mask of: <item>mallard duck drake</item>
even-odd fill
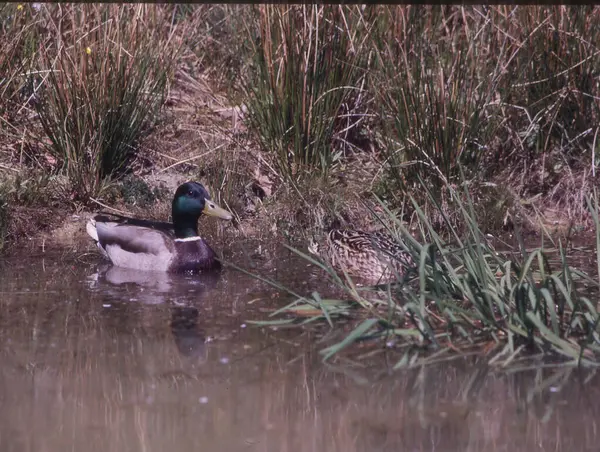
[[[91,236],[108,259],[116,266],[141,270],[175,272],[194,272],[221,268],[215,253],[205,240],[198,235],[197,223],[201,215],[213,216],[227,220],[233,219],[231,213],[221,208],[213,202],[204,186],[196,182],[187,182],[177,188],[172,203],[172,223],[147,221],[115,215],[98,214],[86,224],[87,233]]]
[[[333,229],[326,236],[325,240],[320,244],[313,241],[309,246],[309,252],[323,258],[336,270],[342,270],[351,275],[370,282],[377,282],[382,283],[404,275],[408,269],[414,267],[414,263],[410,254],[403,246],[390,235],[384,232],[366,232],[349,229]]]

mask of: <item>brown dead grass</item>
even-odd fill
[[[235,220],[232,225],[205,220],[200,227],[207,233],[228,240],[244,239],[302,241],[333,226],[349,226],[366,230],[376,229],[380,226],[372,217],[369,207],[373,208],[372,196],[385,175],[382,169],[383,161],[377,149],[358,150],[344,159],[342,164],[332,170],[327,181],[315,176],[302,177],[295,185],[284,183],[276,168],[272,153],[262,150],[244,126],[243,109],[233,100],[238,97],[231,87],[224,84],[223,71],[233,55],[222,55],[211,64],[210,52],[197,53],[189,49],[182,53],[161,119],[140,144],[132,172],[152,186],[163,186],[171,194],[181,182],[192,179],[204,183],[217,202],[234,213]],[[520,167],[506,165],[507,170],[489,179],[500,188],[495,194],[484,194],[493,200],[482,209],[491,212],[490,228],[501,228],[517,221],[528,229],[542,231],[541,223],[565,231],[572,223],[590,225],[580,209],[591,182],[589,167],[566,166],[558,177],[541,180],[540,161],[531,161]],[[56,237],[69,237],[75,224],[84,231],[84,222],[91,211],[103,209],[92,202],[85,206],[71,202],[69,192],[63,192],[63,205],[49,208],[45,200],[23,206],[12,204],[9,240],[14,243],[52,237],[51,231],[57,229]],[[56,162],[41,150],[41,145],[29,139],[23,130],[39,126],[34,112],[26,102],[12,110],[8,126],[0,136],[0,181],[23,171],[47,172],[56,170]],[[170,198],[166,197],[148,208],[130,206],[117,199],[99,199],[99,201],[139,217],[166,220],[170,214]],[[221,9],[202,4],[193,13],[192,23],[201,24],[208,17],[220,17]],[[538,196],[535,186],[546,186],[545,194]],[[405,193],[392,193],[401,201]],[[218,47],[220,43],[211,38],[211,46]],[[80,215],[79,220],[70,216],[74,212]],[[194,39],[202,42],[198,34]]]

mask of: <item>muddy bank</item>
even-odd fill
[[[85,244],[85,222],[95,212],[112,209],[130,216],[164,221],[169,219],[172,195],[179,184],[193,179],[204,184],[215,201],[232,212],[235,218],[231,226],[204,219],[200,227],[207,235],[220,237],[225,229],[230,240],[249,239],[280,243],[303,244],[333,227],[349,227],[368,231],[382,228],[381,220],[391,221],[375,197],[379,196],[410,229],[417,218],[408,195],[415,196],[432,220],[438,222],[441,233],[445,226],[436,207],[423,198],[422,190],[415,188],[406,193],[394,192],[393,199],[380,190],[386,179],[382,155],[374,150],[353,153],[325,177],[321,175],[306,176],[292,183],[277,171],[271,155],[259,146],[244,125],[242,110],[215,89],[207,78],[200,77],[198,84],[186,85],[189,76],[177,78],[159,122],[144,136],[138,147],[137,156],[128,174],[114,181],[98,199],[79,200],[64,176],[50,175],[58,170],[56,162],[46,161],[43,168],[32,166],[26,159],[19,163],[15,152],[8,154],[7,164],[0,167],[0,233],[5,253],[30,246],[43,247],[47,244],[74,246]],[[504,174],[482,185],[472,184],[474,205],[482,230],[493,235],[508,235],[517,227],[523,234],[538,236],[545,233],[558,237],[589,235],[592,230],[591,218],[564,208],[565,197],[523,199],[502,180],[508,177]],[[449,219],[461,217],[458,206],[449,204],[443,197],[440,203]],[[573,181],[574,173],[565,173],[565,178],[556,186],[557,190]],[[23,144],[17,140],[9,143],[9,148],[15,150]],[[565,188],[564,194],[576,193]]]
[[[199,228],[202,234],[214,240],[225,240],[232,243],[238,240],[253,240],[273,244],[286,243],[305,248],[310,239],[320,236],[332,227],[349,227],[365,230],[375,230],[383,227],[375,215],[385,218],[383,211],[373,200],[361,199],[355,194],[343,189],[332,193],[318,188],[306,192],[303,197],[288,187],[283,187],[269,197],[254,188],[227,199],[217,196],[218,202],[230,209],[234,215],[233,222],[224,222],[208,218],[201,218]],[[134,217],[164,221],[169,221],[172,194],[178,185],[188,180],[199,180],[194,174],[181,172],[135,178],[137,186],[143,186],[143,193],[131,193],[126,202],[122,197],[90,203],[85,206],[53,201],[51,205],[8,206],[4,227],[6,232],[3,253],[14,254],[23,249],[43,249],[47,247],[72,247],[84,250],[91,244],[85,230],[85,224],[95,213],[102,211],[123,214]],[[593,243],[594,232],[589,222],[576,223],[570,219],[559,209],[548,208],[544,213],[520,211],[517,215],[511,216],[512,210],[497,211],[496,217],[508,221],[492,224],[490,228],[481,227],[489,235],[510,240],[515,231],[514,219],[518,218],[518,233],[527,238],[528,243],[537,243],[543,234],[555,239],[574,240],[578,243]],[[417,234],[409,216],[404,222]],[[250,186],[258,181],[249,181]]]
[[[5,39],[0,62],[13,78],[3,91],[1,110],[4,126],[0,131],[0,247],[17,249],[29,242],[69,239],[91,213],[109,206],[142,218],[168,219],[170,198],[177,184],[192,179],[204,183],[217,202],[234,213],[236,221],[229,235],[268,241],[302,243],[336,225],[371,230],[383,227],[372,212],[389,221],[373,197],[378,196],[410,229],[416,214],[409,196],[413,196],[437,228],[444,229],[444,215],[452,222],[461,218],[448,187],[460,192],[459,164],[463,165],[481,230],[495,235],[519,228],[529,232],[568,236],[592,230],[585,199],[597,184],[596,162],[589,151],[595,144],[597,85],[586,84],[597,63],[590,35],[595,14],[580,8],[559,11],[543,7],[522,8],[515,14],[507,14],[504,7],[449,9],[374,6],[342,9],[344,17],[356,20],[355,41],[338,42],[337,27],[321,29],[323,36],[295,54],[280,54],[285,47],[270,38],[319,28],[340,19],[331,8],[315,8],[311,19],[296,8],[203,5],[193,6],[72,6],[68,8],[8,4],[2,8],[0,37]],[[123,137],[127,164],[112,171],[93,167],[98,155],[112,151],[102,147],[103,141],[87,133],[127,102],[105,109],[105,93],[136,80],[135,72],[114,80],[100,49],[109,55],[116,46],[105,35],[91,36],[86,27],[103,30],[102,14],[121,17],[134,11],[147,21],[157,59],[171,63],[160,78],[161,111],[135,130],[116,127],[105,134]],[[62,65],[72,85],[23,75],[22,64],[29,62],[44,74],[56,41],[74,39]],[[484,56],[505,46],[506,36],[514,36],[513,47],[499,64],[488,58],[462,58],[473,50]],[[67,181],[67,168],[79,166],[97,184],[91,193],[84,192],[87,177]],[[551,43],[556,59],[558,78],[547,80],[546,56]],[[304,76],[321,73],[338,74],[326,84],[311,87]],[[97,95],[85,112],[66,100]],[[134,39],[121,45],[143,55],[147,41]],[[317,41],[331,47],[333,58],[322,60],[314,51],[321,48]],[[61,36],[52,25],[57,16],[71,28]],[[279,14],[308,20],[303,25],[274,19]],[[377,18],[386,18],[396,25],[377,30]],[[113,183],[98,188],[106,174],[119,174]],[[398,55],[412,55],[398,75]],[[58,114],[42,121],[40,116],[51,110]],[[206,221],[208,235],[220,230]],[[146,67],[143,61],[131,60],[131,67]],[[303,61],[307,66],[285,65],[290,61]],[[395,52],[380,43],[399,44]],[[387,35],[404,29],[409,35]],[[76,22],[83,16],[96,23]],[[409,92],[420,92],[412,98],[402,97]],[[447,96],[449,85],[459,90]],[[68,121],[72,131],[62,134]],[[288,110],[272,108],[277,102]],[[114,36],[135,36],[122,31]],[[433,200],[424,194],[432,188]],[[442,66],[427,66],[437,60]]]

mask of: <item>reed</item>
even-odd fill
[[[570,264],[563,242],[558,244],[558,261],[552,260],[544,245],[529,251],[520,238],[517,253],[499,253],[478,225],[472,199],[464,183],[460,193],[451,186],[446,186],[461,213],[466,234],[455,228],[446,217],[441,205],[439,214],[446,219],[450,234],[447,239],[440,236],[413,196],[411,201],[418,216],[418,224],[423,240],[416,240],[397,217],[381,203],[388,221],[395,224],[397,240],[404,242],[416,263],[411,281],[400,278],[390,284],[362,288],[349,277],[341,277],[325,264],[297,250],[298,254],[327,272],[344,297],[329,297],[316,293],[306,296],[295,294],[293,302],[274,313],[275,318],[287,324],[296,323],[303,325],[317,321],[327,322],[334,329],[340,319],[353,319],[356,327],[341,340],[321,351],[327,360],[360,341],[376,340],[401,352],[396,367],[410,367],[451,355],[470,353],[487,354],[491,363],[502,366],[523,365],[534,357],[544,356],[577,366],[594,366],[600,363],[600,338],[597,329],[600,318],[592,294],[597,293],[600,283],[594,277]],[[587,203],[596,225],[597,243],[600,247],[600,223],[598,219],[598,202],[595,194]],[[436,203],[432,190],[423,182],[422,188],[430,197],[430,203]]]
[[[359,7],[327,6],[295,6],[261,5],[256,10],[257,17],[255,27],[250,29],[255,57],[248,79],[244,82],[250,125],[254,129],[263,148],[274,155],[280,171],[291,181],[306,171],[319,171],[325,173],[340,160],[347,149],[352,147],[353,136],[364,121],[369,101],[365,85],[368,50],[367,40],[369,28]]]
[[[101,5],[82,4],[64,6],[46,5],[51,34],[42,44],[39,63],[41,71],[47,74],[42,85],[38,110],[41,124],[50,141],[48,149],[61,163],[70,181],[75,198],[85,200],[100,193],[114,176],[121,175],[135,154],[137,141],[155,118],[164,101],[169,80],[173,70],[174,50],[169,44],[169,38],[158,24],[165,19],[166,11],[146,5]]]

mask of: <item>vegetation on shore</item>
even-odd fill
[[[408,242],[418,264],[416,284],[389,285],[385,300],[368,298],[350,281],[331,276],[369,316],[332,353],[366,335],[405,337],[406,355],[399,365],[415,362],[414,343],[440,349],[495,349],[503,363],[514,361],[522,349],[552,350],[579,364],[596,362],[596,306],[578,292],[582,283],[596,280],[570,266],[562,254],[558,269],[550,268],[543,250],[508,258],[498,257],[484,234],[505,228],[546,230],[548,224],[569,234],[598,227],[595,193],[600,107],[598,6],[531,6],[149,5],[0,3],[0,249],[71,214],[108,204],[164,218],[169,200],[159,182],[175,186],[184,179],[201,179],[219,203],[233,211],[242,235],[273,235],[296,244],[337,224],[371,230],[384,224]],[[302,296],[297,303],[318,306],[327,322],[351,309],[346,301],[326,302],[317,295],[310,303]],[[379,211],[379,222],[369,212]]]
[[[400,353],[394,368],[411,367],[468,354],[487,355],[493,365],[528,367],[534,358],[551,358],[546,364],[552,362],[586,367],[600,365],[600,336],[598,330],[600,315],[595,297],[600,288],[598,276],[576,267],[567,255],[565,243],[560,239],[555,245],[556,259],[551,257],[548,245],[528,250],[519,234],[519,246],[514,253],[499,253],[478,225],[475,211],[467,186],[462,184],[463,193],[451,191],[467,231],[463,234],[452,225],[440,205],[439,212],[451,232],[447,240],[440,236],[413,196],[411,200],[418,215],[417,223],[423,240],[418,241],[396,216],[387,209],[384,214],[395,225],[391,230],[411,255],[414,265],[393,281],[375,286],[360,287],[360,278],[337,274],[327,263],[296,250],[298,254],[327,272],[338,289],[338,295],[327,298],[316,292],[306,296],[287,290],[294,298],[291,303],[273,313],[271,320],[256,323],[260,325],[307,325],[319,321],[330,326],[343,328],[345,332],[337,342],[321,350],[325,360],[360,342],[383,345],[363,353],[368,356],[393,350]],[[598,218],[598,199],[595,193],[587,202],[597,230],[595,252],[600,246],[600,222]],[[433,192],[424,187],[434,204]],[[596,270],[600,269],[600,260],[596,260]],[[286,290],[274,282],[270,282],[276,287]]]

